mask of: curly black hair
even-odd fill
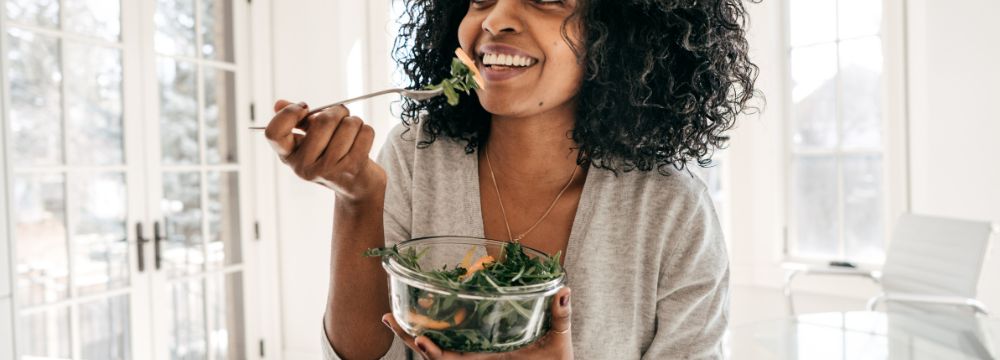
[[[614,171],[650,171],[655,167],[665,176],[669,165],[681,171],[692,160],[701,166],[710,166],[713,150],[725,147],[730,137],[724,134],[734,126],[738,114],[757,108],[749,103],[758,95],[754,87],[759,68],[749,60],[746,33],[747,12],[741,0],[578,0],[578,6],[563,25],[562,36],[573,49],[583,67],[583,80],[578,94],[574,130],[569,134],[579,147],[578,164],[590,163],[595,167]],[[458,28],[468,10],[469,0],[404,0],[405,13],[392,54],[413,87],[436,83],[448,77],[454,49],[458,47]],[[491,118],[474,93],[462,97],[458,106],[451,106],[441,97],[422,102],[403,101],[401,118],[407,126],[422,121],[428,137],[417,146],[426,147],[441,135],[466,143],[466,153],[473,153],[488,138]],[[582,44],[570,40],[567,27],[578,23]]]

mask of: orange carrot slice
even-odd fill
[[[435,320],[425,315],[422,315],[412,311],[412,310],[408,313],[407,320],[412,323],[416,327],[421,329],[442,330],[459,325],[466,319],[466,310],[463,308],[459,308],[456,312],[451,321]]]
[[[431,319],[430,317],[416,313],[417,312],[410,311],[407,316],[407,320],[412,323],[416,327],[422,329],[443,330],[451,327],[452,326],[449,322]]]
[[[485,264],[494,262],[496,260],[492,256],[487,255],[478,259],[473,265],[468,268],[466,274],[462,277],[467,278],[471,277],[474,273],[482,270],[485,268]]]
[[[461,308],[456,311],[456,313],[453,318],[453,322],[455,326],[462,324],[466,317],[466,312],[465,308]]]
[[[456,48],[455,53],[458,58],[466,65],[472,73],[475,81],[479,89],[485,89],[484,82],[481,77],[481,75],[474,61],[460,48]]]

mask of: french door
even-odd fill
[[[246,45],[246,2],[234,0],[1,0],[3,110],[12,231],[16,349],[19,359],[248,359],[251,338],[257,338],[251,284],[254,253],[247,134],[239,131],[248,120]]]

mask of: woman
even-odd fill
[[[372,128],[340,106],[311,116],[304,125],[309,134],[301,137],[290,132],[309,110],[306,104],[278,101],[266,133],[282,160],[303,178],[331,188],[336,193],[330,290],[324,323],[326,358],[403,358],[406,346],[426,358],[555,358],[614,359],[720,358],[720,339],[727,324],[729,266],[720,227],[705,185],[685,167],[691,162],[706,166],[713,150],[726,144],[726,132],[753,97],[757,67],[746,57],[745,10],[740,0],[405,0],[409,22],[403,25],[395,51],[414,88],[447,78],[453,49],[460,47],[475,58],[486,84],[453,108],[442,98],[404,103],[403,124],[394,127],[376,162],[368,157],[374,135]],[[367,248],[389,245],[411,238],[444,234],[514,240],[553,255],[562,250],[569,285],[552,300],[553,327],[543,339],[525,349],[500,355],[446,353],[425,337],[413,338],[402,332],[389,312],[385,274],[376,259],[358,256]]]

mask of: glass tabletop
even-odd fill
[[[884,359],[1000,359],[1000,319],[974,316],[966,314],[925,314],[869,312],[859,311],[809,314],[775,320],[762,321],[734,327],[728,335],[728,359],[849,359],[853,360]]]

